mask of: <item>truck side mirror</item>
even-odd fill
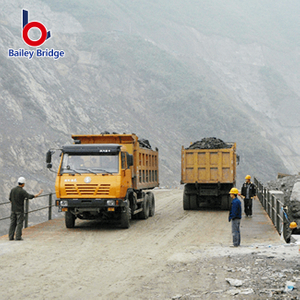
[[[240,161],[240,156],[238,154],[236,158],[237,160],[237,165],[239,165]]]
[[[128,167],[133,166],[133,155],[131,155],[127,153],[127,165]]]
[[[46,154],[46,158],[47,168],[51,169],[52,167],[51,159],[52,157],[52,152],[49,150]]]

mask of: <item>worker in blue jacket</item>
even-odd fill
[[[242,213],[241,202],[237,197],[239,193],[238,189],[236,188],[232,188],[229,193],[232,199],[229,216],[229,222],[232,222],[232,230],[233,242],[233,246],[236,247],[240,246],[241,239],[240,232],[240,222],[242,217]]]

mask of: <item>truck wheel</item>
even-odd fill
[[[140,219],[147,219],[149,216],[149,209],[150,207],[149,202],[149,198],[148,194],[145,194],[145,196],[142,206],[143,210],[139,215]]]
[[[130,207],[126,206],[125,209],[125,211],[121,213],[121,220],[120,227],[126,229],[128,229],[130,227],[131,211]]]
[[[191,194],[189,198],[190,198],[190,208],[191,210],[195,210],[199,209],[197,202],[197,195],[195,194]]]
[[[223,195],[221,199],[221,210],[229,210],[230,208],[230,197],[227,195]]]
[[[184,192],[183,195],[183,209],[186,210],[190,210],[190,208],[189,195]]]
[[[73,214],[69,211],[68,211],[66,212],[65,213],[65,222],[66,228],[74,228],[75,224],[75,215]]]
[[[155,212],[155,198],[153,193],[151,192],[148,193],[149,197],[149,215],[150,217],[154,216]]]

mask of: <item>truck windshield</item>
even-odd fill
[[[69,173],[70,174],[77,173],[81,174],[86,173],[96,173],[94,174],[103,173],[119,173],[119,155],[82,155],[70,154],[64,153],[61,169],[61,174]]]

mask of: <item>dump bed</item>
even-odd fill
[[[229,143],[233,146],[231,148],[217,149],[185,149],[182,145],[181,158],[181,184],[192,183],[235,183],[236,173],[236,143]]]
[[[102,134],[100,135],[71,135],[75,142],[79,141],[83,144],[117,144],[125,146],[128,153],[133,155],[134,164],[131,168],[132,172],[132,178],[133,188],[138,190],[143,189],[150,189],[159,186],[159,180],[158,157],[158,150],[156,147],[155,151],[149,148],[141,147],[138,138],[135,134]]]

